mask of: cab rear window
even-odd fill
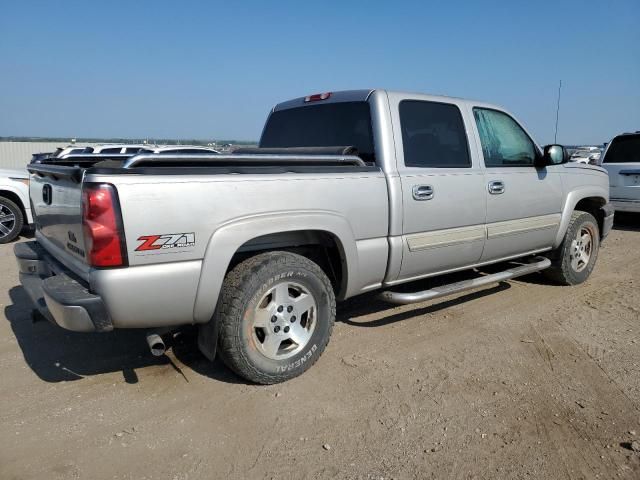
[[[375,162],[374,146],[369,105],[367,102],[341,102],[306,106],[278,111],[270,115],[264,130],[259,147],[268,148],[311,147],[352,146],[357,148],[361,159],[366,162]]]
[[[640,163],[640,134],[636,135],[624,135],[617,137],[612,140],[611,144],[606,152],[603,163]]]

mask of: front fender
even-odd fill
[[[588,198],[601,198],[606,203],[608,202],[609,194],[608,190],[599,186],[586,186],[571,191],[567,195],[562,212],[562,216],[559,229],[554,243],[553,248],[559,247],[563,240],[567,230],[573,213],[577,204],[582,200]]]
[[[287,211],[274,213],[255,215],[235,219],[222,225],[214,231],[207,245],[201,271],[194,307],[194,323],[207,323],[211,318],[215,309],[222,284],[229,265],[234,255],[242,245],[255,238],[265,235],[286,232],[311,230],[328,232],[337,238],[346,264],[345,281],[347,296],[355,288],[353,280],[357,278],[358,256],[355,237],[347,218],[330,211]]]

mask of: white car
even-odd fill
[[[179,145],[177,146],[161,146],[152,148],[148,148],[148,153],[165,154],[219,154],[220,152],[214,149],[209,147],[188,145]]]
[[[64,148],[60,147],[56,149],[57,150],[50,155],[53,157],[61,157],[66,155],[77,154],[89,153],[92,151],[92,147],[72,145],[70,145]]]
[[[93,147],[89,147],[84,153],[105,154],[133,154],[145,152],[151,151],[149,150],[148,145],[140,144],[106,144],[97,146]]]
[[[627,133],[616,136],[609,144],[603,155],[602,166],[609,172],[610,190],[610,200],[616,211],[633,212],[640,213],[640,131],[633,133]]]
[[[70,154],[140,154],[144,153],[167,154],[218,154],[218,151],[209,147],[188,145],[184,145],[158,146],[142,144],[106,144],[93,147],[84,147],[73,150],[69,147],[61,151],[54,156],[60,157]]]
[[[20,233],[24,225],[33,223],[33,219],[30,207],[29,196],[29,176],[27,171],[17,170],[10,170],[0,169],[0,244],[8,243],[16,238]]]
[[[601,154],[601,149],[596,147],[581,147],[574,150],[571,156],[570,161],[587,164],[595,165],[599,165]]]

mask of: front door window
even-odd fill
[[[536,146],[522,128],[518,125],[516,121],[505,113],[494,110],[482,108],[474,108],[474,114],[480,138],[486,167],[509,167],[534,166],[535,160],[538,153]]]

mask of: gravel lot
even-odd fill
[[[0,479],[53,479],[344,478],[407,479],[440,478],[548,478],[553,479],[640,478],[640,452],[632,451],[632,441],[640,441],[640,216],[623,217],[603,246],[593,277],[580,287],[557,287],[534,275],[453,298],[404,307],[389,307],[371,295],[341,304],[332,340],[320,361],[306,374],[285,384],[266,387],[245,384],[218,363],[209,364],[196,350],[192,330],[177,336],[172,351],[158,359],[149,355],[141,332],[118,332],[110,334],[73,334],[45,322],[31,323],[29,302],[19,283],[11,245],[0,245],[0,367],[2,371],[0,401]]]

